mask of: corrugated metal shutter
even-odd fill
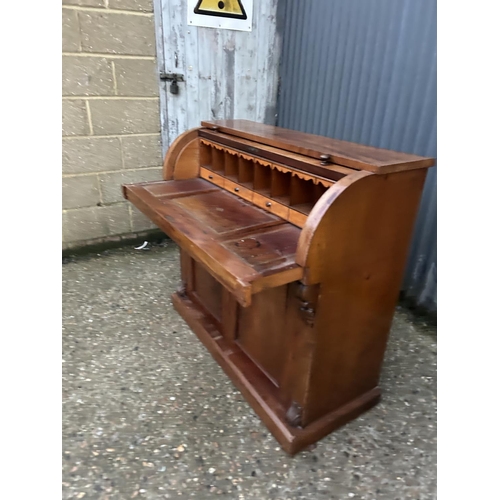
[[[280,72],[280,89],[277,124],[284,127],[327,136],[436,158],[436,0],[317,0],[310,2],[298,0],[280,0],[279,15],[283,21],[283,49]],[[436,243],[436,167],[429,171],[403,285],[404,295],[431,312],[437,308]]]

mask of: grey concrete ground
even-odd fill
[[[169,298],[179,279],[178,250],[170,241],[167,246],[157,246],[147,251],[137,251],[132,248],[109,251],[96,256],[71,259],[63,267],[63,499],[110,500],[182,498],[279,499],[434,499],[436,489],[436,339],[434,329],[403,310],[396,312],[381,381],[382,401],[378,406],[319,442],[315,448],[292,457],[285,454],[209,354],[173,309]]]

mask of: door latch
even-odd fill
[[[170,87],[170,92],[175,95],[179,93],[179,89],[178,82],[184,82],[184,77],[182,74],[172,73],[167,73],[161,72],[159,76],[160,80],[169,81],[171,82]]]

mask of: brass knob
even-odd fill
[[[331,160],[331,159],[330,155],[326,154],[324,154],[320,156],[321,161],[321,165],[323,165],[324,166],[329,164]]]
[[[267,202],[266,205],[266,207],[271,207],[272,205],[272,203],[271,202]]]

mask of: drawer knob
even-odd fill
[[[208,177],[209,179],[213,179],[213,175],[209,175]]]
[[[331,161],[331,159],[330,155],[326,154],[324,154],[320,156],[321,161],[321,165],[324,166],[328,165]]]
[[[239,192],[240,189],[237,187],[235,188],[234,189],[235,192]]]
[[[272,205],[272,203],[271,202],[267,202],[266,205],[266,207],[271,207]]]

